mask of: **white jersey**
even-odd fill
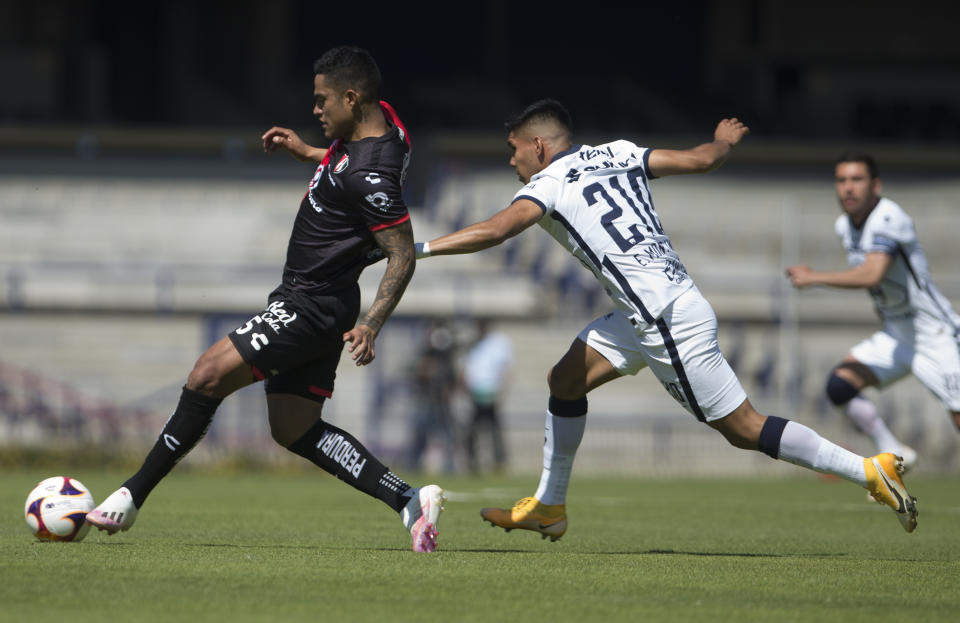
[[[628,141],[621,140],[597,146],[576,146],[555,156],[553,161],[515,195],[514,200],[528,199],[538,204],[545,213],[539,224],[595,274],[619,309],[637,325],[652,325],[667,306],[693,285],[662,227],[654,208],[649,185],[650,175],[648,163],[650,149],[639,147]]]
[[[880,252],[889,254],[893,260],[879,285],[868,290],[878,313],[884,321],[912,317],[919,328],[946,325],[956,335],[960,330],[960,317],[954,311],[948,299],[942,295],[931,281],[926,257],[918,241],[912,220],[897,203],[882,197],[860,229],[853,227],[847,215],[842,215],[836,220],[835,229],[847,252],[850,267],[861,266],[867,253]]]

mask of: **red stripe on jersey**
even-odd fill
[[[325,398],[332,398],[332,390],[324,389],[314,385],[308,386],[308,391],[313,394],[321,396]]]
[[[256,367],[251,365],[251,369],[254,376],[258,381],[261,381],[265,379],[265,375]]]
[[[385,101],[381,100],[379,103],[382,111],[392,123],[401,129],[408,147],[412,146],[409,133],[391,105]]]
[[[410,218],[409,212],[401,217],[391,222],[383,223],[370,227],[370,231],[373,232],[377,231],[398,225],[409,220]]]
[[[318,168],[322,168],[329,164],[333,154],[338,150],[342,142],[341,139],[335,139],[329,147]]]

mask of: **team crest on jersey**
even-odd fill
[[[337,163],[333,169],[333,174],[338,174],[347,168],[349,161],[349,155],[345,153]]]

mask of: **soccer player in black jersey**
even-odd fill
[[[411,222],[400,192],[410,154],[410,138],[392,108],[379,100],[380,72],[369,53],[356,47],[336,47],[328,51],[314,63],[314,112],[331,144],[326,150],[305,144],[293,130],[274,126],[262,136],[264,150],[270,153],[282,148],[301,161],[313,161],[319,165],[299,208],[290,239],[281,285],[270,294],[267,307],[202,354],[188,377],[177,406],[139,471],[86,517],[88,522],[110,534],[130,528],[150,491],[205,434],[222,399],[244,386],[263,380],[271,432],[277,442],[363,492],[380,499],[397,511],[412,537],[414,551],[434,551],[437,539],[437,521],[445,496],[436,484],[415,489],[399,478],[348,433],[320,419],[324,399],[331,396],[337,363],[345,343],[356,365],[367,365],[375,358],[374,341],[414,274],[415,258]],[[358,278],[364,267],[384,256],[388,260],[374,302],[358,323],[360,302]]]

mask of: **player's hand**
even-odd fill
[[[807,265],[795,265],[787,268],[785,272],[787,276],[791,281],[792,285],[797,288],[803,288],[813,284],[812,276],[813,272],[811,268]]]
[[[298,160],[303,161],[309,161],[313,160],[313,153],[315,148],[307,144],[292,130],[285,128],[274,126],[261,136],[265,153],[272,153],[279,148],[285,149]]]
[[[743,137],[749,134],[750,131],[748,127],[736,118],[722,119],[716,128],[714,138],[718,141],[723,141],[728,143],[732,146],[737,145]]]
[[[363,324],[359,324],[343,335],[344,342],[348,343],[347,350],[352,354],[352,358],[358,366],[366,365],[373,361],[375,357],[374,345],[376,334],[372,328]]]

